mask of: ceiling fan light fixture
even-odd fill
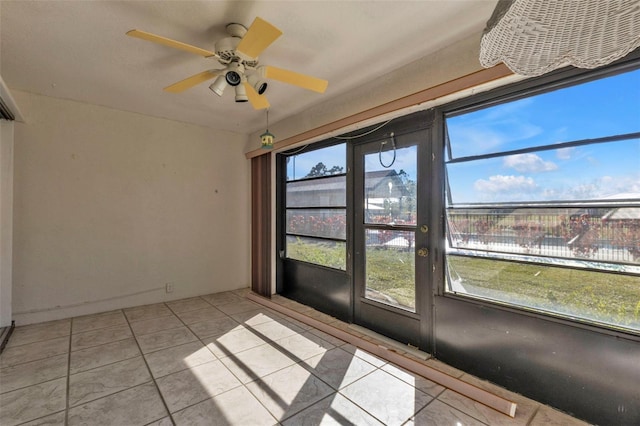
[[[240,85],[235,86],[235,101],[238,102],[248,102],[248,95],[247,97],[245,86],[240,84]]]
[[[267,82],[256,73],[254,73],[249,76],[248,75],[247,81],[255,90],[259,95],[262,95],[266,90],[268,86]]]
[[[240,74],[234,71],[228,71],[225,75],[225,79],[228,84],[232,86],[236,86],[236,87],[240,84],[241,80],[241,78]]]
[[[243,64],[239,62],[235,61],[228,65],[227,70],[225,73],[225,78],[227,83],[232,86],[238,86],[242,81],[242,77],[244,74],[245,68]]]
[[[222,96],[224,91],[227,86],[227,82],[225,76],[223,75],[219,75],[214,82],[209,87],[212,92],[219,96]]]

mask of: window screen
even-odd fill
[[[544,91],[516,100],[449,114],[445,117],[446,149],[446,182],[447,292],[485,299],[633,330],[640,331],[640,70],[636,69],[585,83]]]
[[[286,159],[287,180],[285,196],[286,200],[285,219],[285,254],[287,258],[316,264],[337,269],[346,270],[346,144],[343,143],[298,154],[289,155]]]

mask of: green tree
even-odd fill
[[[327,167],[323,162],[320,162],[311,168],[310,172],[304,177],[317,177],[338,174],[343,173],[343,167],[338,166],[334,166],[329,169]]]

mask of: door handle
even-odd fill
[[[429,254],[429,250],[426,248],[420,248],[417,252],[418,256],[423,257],[427,257]]]

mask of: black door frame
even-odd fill
[[[279,183],[276,193],[276,201],[281,213],[276,216],[276,246],[277,250],[276,285],[277,292],[348,322],[359,324],[404,343],[410,343],[429,353],[434,351],[434,312],[433,307],[434,293],[438,287],[436,270],[440,267],[435,264],[440,249],[437,236],[441,233],[440,216],[433,201],[434,195],[441,198],[442,187],[434,157],[437,129],[434,125],[434,111],[428,109],[343,135],[347,143],[346,173],[347,197],[347,261],[345,272],[284,257],[285,243],[284,237],[286,202],[285,197],[286,177],[283,172],[286,162],[286,152],[277,156],[276,178]],[[416,280],[427,284],[416,286],[416,314],[408,314],[413,323],[404,336],[394,335],[394,327],[380,328],[379,323],[356,321],[355,300],[360,298],[355,285],[355,268],[362,266],[363,259],[355,255],[355,186],[354,171],[356,147],[384,139],[391,131],[400,145],[407,140],[411,141],[410,145],[417,145],[418,185],[417,215],[419,219],[417,228],[425,224],[428,228],[428,233],[416,232],[415,247],[429,248],[429,255],[425,258],[416,256]],[[373,306],[375,310],[392,318],[399,313],[405,315],[406,311],[392,307],[385,307],[370,301],[367,306]],[[313,150],[339,143],[333,138],[313,145]],[[293,150],[296,154],[308,151],[304,149]]]
[[[349,147],[352,169],[350,174],[352,178],[350,187],[353,207],[350,219],[352,226],[352,290],[353,322],[403,343],[408,343],[427,352],[433,352],[434,330],[433,294],[437,287],[435,262],[438,251],[438,214],[434,214],[432,198],[433,191],[441,191],[442,186],[433,181],[439,181],[437,171],[432,168],[435,163],[433,153],[435,125],[433,111],[424,111],[399,118],[378,131],[354,141]],[[378,152],[381,142],[389,139],[392,132],[398,148],[416,146],[417,188],[417,223],[415,227],[415,249],[424,248],[429,250],[427,257],[415,256],[416,308],[415,313],[364,298],[364,273],[365,267],[363,209],[362,203],[363,195],[364,155]],[[386,227],[393,230],[408,230],[403,226]],[[421,230],[421,226],[427,226],[426,233]]]

